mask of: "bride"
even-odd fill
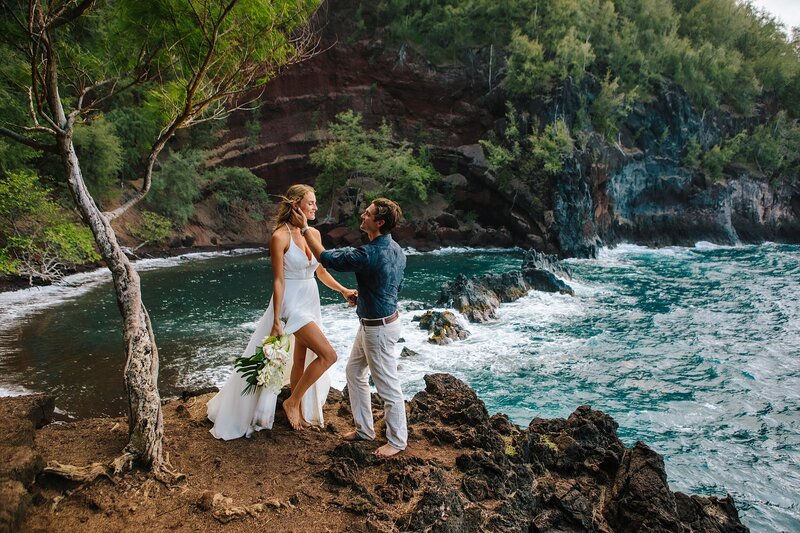
[[[337,356],[321,329],[319,292],[314,274],[328,287],[340,293],[353,306],[358,292],[342,286],[317,262],[300,233],[300,229],[288,223],[294,208],[300,209],[309,219],[314,219],[317,209],[314,189],[307,185],[297,184],[290,187],[280,203],[274,231],[270,241],[270,251],[274,279],[273,294],[268,307],[258,324],[242,356],[251,356],[266,335],[291,335],[290,348],[293,354],[292,365],[285,370],[284,383],[288,373],[291,395],[282,403],[291,427],[298,431],[311,425],[323,426],[323,407],[331,384],[326,370],[335,363]],[[250,435],[255,431],[272,428],[278,396],[263,388],[258,388],[254,394],[241,395],[247,383],[235,370],[220,391],[207,404],[208,417],[215,425],[210,431],[215,438],[228,440]],[[318,231],[312,227],[305,231]]]

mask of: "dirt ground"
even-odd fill
[[[415,500],[395,501],[378,517],[359,504],[360,496],[348,487],[342,488],[325,480],[330,452],[343,443],[341,435],[352,429],[349,407],[334,392],[325,407],[326,429],[292,432],[281,410],[272,431],[261,431],[249,439],[218,441],[209,434],[211,424],[206,418],[206,403],[212,394],[168,402],[164,407],[165,449],[173,468],[187,477],[172,487],[155,481],[143,471],[133,470],[111,479],[101,478],[86,486],[49,475],[40,476],[34,489],[34,499],[20,530],[29,532],[64,531],[106,532],[111,531],[271,531],[294,532],[357,531],[396,531],[392,519],[409,513]],[[127,428],[125,418],[102,418],[47,425],[36,432],[36,447],[46,460],[75,465],[112,460],[126,444]],[[432,445],[428,440],[416,438],[411,426],[409,448],[391,461],[369,461],[367,467],[358,469],[358,481],[362,486],[377,487],[391,482],[387,470],[396,471],[405,464],[433,461],[458,483],[454,460],[461,451]],[[378,441],[358,443],[369,453],[382,443]]]

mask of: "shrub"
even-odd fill
[[[514,31],[509,49],[507,83],[509,93],[515,96],[530,96],[549,89],[552,82],[552,78],[556,71],[556,67],[553,62],[546,59],[544,46],[540,42],[531,39],[518,31]]]
[[[171,233],[172,227],[170,220],[158,214],[151,211],[141,211],[142,222],[131,229],[131,234],[136,238],[142,242],[135,248],[136,250],[148,244],[156,244],[165,241]]]
[[[611,74],[607,73],[605,78],[602,82],[600,92],[591,104],[591,116],[593,125],[596,131],[605,136],[607,140],[613,141],[619,129],[620,122],[627,116],[631,109],[633,97],[620,90],[618,79],[612,79]]]
[[[41,186],[35,173],[23,172],[11,173],[0,179],[0,273],[24,275],[31,281],[35,278],[46,280],[58,279],[69,269],[81,264],[98,260],[99,256],[93,246],[93,238],[89,230],[73,221],[68,211],[49,199],[47,190]]]
[[[417,148],[416,153],[414,147],[407,141],[395,139],[391,127],[384,121],[376,130],[363,129],[361,115],[351,110],[338,114],[335,120],[328,125],[330,139],[311,150],[311,160],[321,171],[315,184],[321,197],[329,197],[353,178],[368,178],[380,184],[380,190],[373,193],[393,197],[402,202],[423,201],[427,199],[429,189],[439,176],[428,161],[425,150]]]
[[[725,141],[719,145],[714,146],[702,157],[701,167],[705,174],[716,182],[722,178],[724,169],[732,162],[739,152],[747,136],[745,132],[741,132],[734,137]]]
[[[800,174],[800,125],[797,120],[789,119],[788,113],[782,111],[766,124],[756,126],[749,136],[743,135],[736,147],[735,161],[755,168],[772,181],[786,181],[792,183],[796,183]]]
[[[563,119],[558,119],[545,127],[541,134],[534,134],[530,136],[531,150],[532,156],[535,162],[543,168],[545,172],[553,175],[559,172],[563,169],[564,159],[572,154],[574,147],[574,143],[567,125]]]
[[[564,159],[571,155],[574,149],[574,143],[566,122],[561,118],[546,126],[540,133],[536,132],[524,138],[519,129],[519,116],[510,101],[506,106],[506,127],[502,140],[480,140],[481,144],[486,150],[490,168],[498,177],[502,184],[507,186],[513,183],[515,187],[526,188],[530,192],[534,207],[538,212],[549,208],[552,176],[563,170]]]
[[[159,163],[159,167],[153,172],[151,190],[145,200],[145,205],[152,210],[170,219],[176,227],[180,227],[185,225],[195,209],[194,202],[200,198],[201,190],[204,154],[198,150],[189,150],[184,152],[178,152],[170,151],[165,159]]]
[[[494,139],[478,141],[486,150],[490,170],[500,179],[501,183],[508,184],[518,172],[519,164],[523,156],[521,143],[522,141],[518,124],[518,118],[516,110],[511,102],[506,102],[505,127],[503,134],[503,139],[499,141]]]
[[[221,213],[229,214],[233,208],[240,208],[245,210],[248,217],[254,220],[263,220],[263,210],[269,203],[269,197],[265,189],[264,181],[248,169],[239,167],[222,167],[208,173],[205,178],[208,182],[205,186],[206,192],[212,193],[216,201],[217,208]]]

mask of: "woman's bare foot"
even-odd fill
[[[352,431],[347,433],[342,436],[342,439],[346,441],[367,441],[371,439],[366,439],[362,437],[355,431]]]
[[[300,431],[304,429],[302,416],[299,403],[292,402],[291,397],[283,401],[282,407],[285,412],[289,422],[292,428],[297,431]]]
[[[377,458],[382,459],[387,459],[396,455],[402,452],[403,450],[398,449],[388,444],[386,444],[375,450],[374,454]]]

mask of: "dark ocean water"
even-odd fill
[[[628,446],[640,439],[664,456],[672,490],[709,495],[733,494],[744,522],[754,531],[800,531],[800,277],[800,246],[767,245],[730,248],[701,244],[693,248],[647,249],[629,245],[603,252],[598,260],[573,260],[575,297],[537,293],[501,307],[498,322],[469,326],[469,340],[443,347],[430,345],[411,319],[418,309],[434,306],[441,283],[460,273],[470,275],[511,270],[521,265],[520,250],[448,250],[423,254],[410,253],[402,301],[405,345],[420,355],[401,361],[401,375],[408,398],[422,388],[424,373],[448,371],[472,385],[492,412],[504,412],[523,427],[534,417],[564,417],[585,403],[616,418],[620,437]],[[121,323],[105,273],[75,276],[61,286],[0,295],[0,393],[11,394],[29,390],[53,392],[63,416],[117,415],[123,412]],[[141,262],[144,298],[153,319],[161,357],[160,388],[166,398],[185,389],[224,381],[269,300],[271,285],[269,260],[261,252],[249,255],[221,256],[207,255]],[[357,326],[352,310],[323,288],[323,324],[341,359],[332,370],[334,386],[344,385],[344,362]],[[343,283],[353,283],[350,275],[341,275]]]

